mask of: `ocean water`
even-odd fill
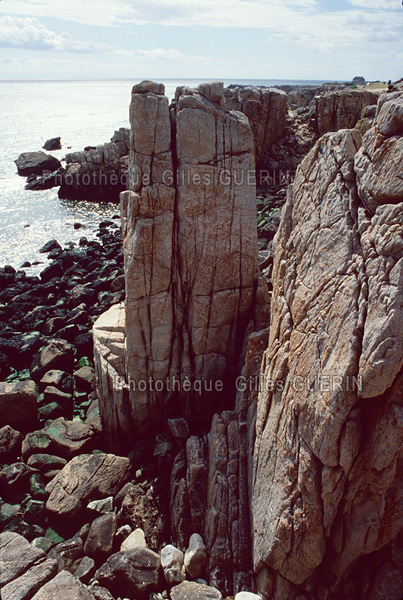
[[[0,267],[8,263],[19,269],[24,262],[42,261],[41,265],[26,270],[27,274],[38,274],[46,265],[46,256],[37,252],[46,241],[55,238],[63,245],[69,242],[77,243],[81,235],[90,239],[95,236],[99,222],[120,212],[117,204],[60,200],[56,188],[39,192],[24,190],[25,178],[18,176],[14,161],[22,152],[39,151],[48,138],[61,136],[62,150],[50,153],[61,160],[67,152],[81,150],[88,145],[95,145],[109,141],[115,130],[121,127],[129,127],[128,117],[131,88],[137,79],[118,81],[0,81],[1,124],[0,129]],[[316,81],[230,80],[224,84],[237,83],[258,85],[293,84],[321,84]],[[196,86],[204,80],[165,80],[166,94],[172,99],[177,85]],[[77,220],[83,224],[83,228],[75,230],[73,225]]]

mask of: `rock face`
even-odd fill
[[[223,85],[218,83],[199,86],[198,90],[178,89],[171,113],[160,84],[150,83],[133,87],[131,110],[131,138],[130,191],[122,193],[121,203],[126,285],[126,389],[117,393],[116,403],[102,391],[110,388],[113,371],[109,365],[117,361],[100,347],[104,359],[96,357],[101,414],[111,445],[128,443],[136,433],[142,435],[171,417],[184,416],[191,426],[195,421],[209,423],[222,398],[231,396],[245,330],[250,319],[256,281],[257,247],[255,188],[248,177],[254,173],[253,138],[246,116],[223,109]],[[220,389],[208,387],[217,380]]]
[[[316,97],[316,127],[320,136],[328,132],[335,131],[342,129],[353,128],[359,119],[363,108],[370,105],[376,105],[378,100],[379,94],[378,92],[360,89],[356,90],[348,89],[328,92]]]
[[[402,265],[403,189],[397,175],[396,162],[401,165],[403,150],[401,96],[379,104],[376,126],[363,137],[356,129],[323,136],[302,163],[287,199],[275,244],[272,313],[269,343],[262,362],[263,389],[259,394],[252,489],[253,555],[260,594],[273,600],[314,599],[344,597],[377,600],[402,597],[402,532],[403,403],[401,395],[403,354]]]
[[[122,128],[116,131],[110,142],[79,152],[70,153],[66,155],[66,169],[59,182],[60,188],[58,197],[70,199],[83,199],[101,201],[118,201],[120,192],[127,188],[127,167],[129,147],[129,133],[127,129]]]
[[[287,95],[284,91],[274,88],[260,88],[249,86],[243,87],[231,87],[225,89],[225,101],[226,105],[229,109],[243,112],[248,117],[251,127],[254,140],[254,149],[256,164],[259,165],[272,144],[280,137],[284,131],[286,125],[287,107]]]

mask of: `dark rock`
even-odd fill
[[[45,170],[53,172],[61,167],[59,160],[52,156],[43,152],[28,152],[20,155],[18,159],[14,161],[17,167],[18,174],[22,176],[37,175],[41,176]]]
[[[45,173],[40,177],[33,181],[29,182],[24,186],[26,190],[36,191],[40,191],[50,189],[54,187],[60,186],[63,178],[64,169],[62,167],[52,172]]]
[[[46,421],[50,419],[56,419],[64,415],[64,411],[62,407],[56,402],[51,402],[44,405],[39,408],[38,411],[41,420]]]
[[[95,578],[100,584],[108,589],[113,594],[117,596],[127,595],[130,598],[144,598],[149,596],[150,592],[158,590],[161,574],[161,564],[159,555],[147,548],[140,547],[129,551],[120,552],[109,557],[102,567],[95,573]]]
[[[91,558],[85,555],[80,561],[74,574],[78,579],[84,583],[88,583],[95,571],[95,561]],[[94,589],[91,589],[92,594]]]
[[[34,356],[31,367],[31,375],[35,381],[40,381],[45,374],[47,372],[54,369],[68,371],[72,372],[74,363],[74,347],[63,339],[53,339],[43,350]]]
[[[0,426],[10,425],[22,432],[25,432],[32,428],[37,422],[38,416],[36,398],[36,387],[34,381],[25,381],[14,383],[0,383]]]
[[[86,392],[90,392],[95,389],[95,369],[89,366],[85,366],[74,372],[74,378],[77,390],[78,389]]]
[[[69,417],[72,412],[73,408],[73,398],[72,394],[60,390],[53,386],[47,386],[44,391],[44,402],[47,404],[56,403],[62,408],[62,413]],[[63,415],[58,415],[53,418],[56,418]]]
[[[119,516],[120,522],[129,524],[133,530],[139,528],[143,530],[148,544],[152,549],[158,550],[163,542],[165,534],[165,524],[159,502],[155,495],[152,487],[146,488],[140,485],[134,485],[128,492],[123,500]]]
[[[62,263],[58,261],[54,261],[45,268],[40,274],[41,280],[46,283],[54,279],[62,277],[64,271]]]
[[[24,495],[26,490],[28,489],[29,479],[33,471],[28,466],[21,462],[19,462],[4,467],[0,472],[0,482],[1,496],[6,500],[11,501]]]
[[[50,251],[55,249],[62,250],[62,249],[60,245],[57,241],[57,240],[54,239],[49,241],[38,251],[41,253],[49,253]]]
[[[6,462],[16,458],[21,455],[21,448],[23,437],[19,431],[17,431],[10,426],[6,425],[0,429],[0,462]]]
[[[106,557],[112,550],[117,527],[116,514],[112,512],[97,517],[92,523],[84,547],[84,552],[90,556],[96,558]]]
[[[42,393],[47,386],[51,386],[63,392],[68,393],[73,391],[73,379],[71,375],[64,371],[60,370],[50,370],[43,376],[39,383],[39,391]]]
[[[43,146],[43,149],[49,151],[59,150],[62,148],[61,143],[61,137],[54,137],[56,138],[51,138],[47,140]]]
[[[44,516],[45,510],[45,505],[44,501],[30,499],[27,504],[26,508],[24,512],[24,520],[28,523],[35,524],[41,524]]]
[[[57,545],[49,552],[49,556],[55,560],[58,564],[58,568],[59,572],[64,570],[71,572],[74,562],[83,557],[83,540],[79,537],[74,537]]]

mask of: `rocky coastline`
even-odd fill
[[[33,177],[26,187],[39,190],[61,182],[60,197],[104,199],[121,200],[121,214],[99,225],[96,239],[62,247],[53,239],[42,249],[50,261],[38,278],[8,265],[0,269],[0,586],[2,600],[50,600],[71,595],[78,600],[209,600],[227,598],[238,600],[401,600],[403,588],[401,480],[402,454],[400,381],[402,364],[401,281],[400,274],[403,191],[399,175],[403,152],[402,90],[388,94],[362,88],[281,90],[204,84],[195,90],[180,87],[170,105],[161,84],[143,82],[132,89],[131,130],[118,130],[107,144],[66,156],[66,167],[49,162],[47,155],[19,157],[19,174]],[[167,379],[229,382],[225,393],[158,392],[156,382]],[[332,378],[336,372],[343,381],[360,380],[364,389],[294,387],[295,377]],[[255,174],[252,185],[235,184],[234,171]],[[203,175],[207,182],[201,192],[193,177]],[[231,180],[220,187],[220,175],[231,172]],[[32,158],[39,160],[39,170],[32,171]],[[67,175],[76,176],[74,185],[67,185]],[[150,382],[139,391],[140,381]]]

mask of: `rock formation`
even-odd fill
[[[328,132],[337,131],[341,129],[346,129],[353,128],[359,119],[363,108],[367,106],[376,104],[379,96],[379,91],[371,91],[363,89],[346,89],[344,90],[327,92],[316,97],[315,101],[316,121],[316,127],[319,135],[321,136]]]
[[[54,185],[60,185],[59,194],[60,198],[118,202],[119,198],[119,193],[127,187],[127,170],[129,147],[129,130],[122,128],[115,132],[110,142],[95,147],[91,147],[81,152],[74,152],[66,155],[66,170]]]
[[[403,406],[401,395],[403,354],[402,281],[403,184],[400,176],[403,152],[402,95],[381,97],[375,126],[364,137],[356,130],[324,135],[301,164],[293,187],[289,191],[275,245],[272,312],[269,343],[262,362],[262,388],[258,403],[252,491],[253,557],[261,595],[272,600],[357,598],[374,600],[402,598],[403,592],[402,530]]]
[[[280,138],[284,131],[286,123],[287,109],[287,95],[284,91],[274,88],[260,88],[249,86],[243,87],[230,87],[225,89],[225,104],[229,109],[243,112],[248,118],[252,130],[254,141],[254,153],[257,166],[260,166],[272,144]]]
[[[223,84],[200,85],[198,90],[177,89],[175,102],[170,109],[162,85],[145,82],[133,87],[131,109],[131,161],[129,171],[130,191],[122,193],[121,202],[126,285],[125,389],[118,393],[118,402],[111,402],[110,395],[102,392],[104,384],[100,383],[101,413],[112,445],[129,443],[131,439],[161,425],[168,417],[183,416],[193,423],[210,425],[212,415],[235,396],[234,382],[246,327],[253,316],[251,310],[257,285],[257,243],[253,143],[250,127],[245,116],[224,109]],[[100,324],[95,325],[95,346],[109,364],[118,362],[102,349],[105,345],[98,334]],[[98,368],[98,381],[105,382],[111,367],[104,364],[102,371]],[[105,389],[113,385],[110,376]]]

